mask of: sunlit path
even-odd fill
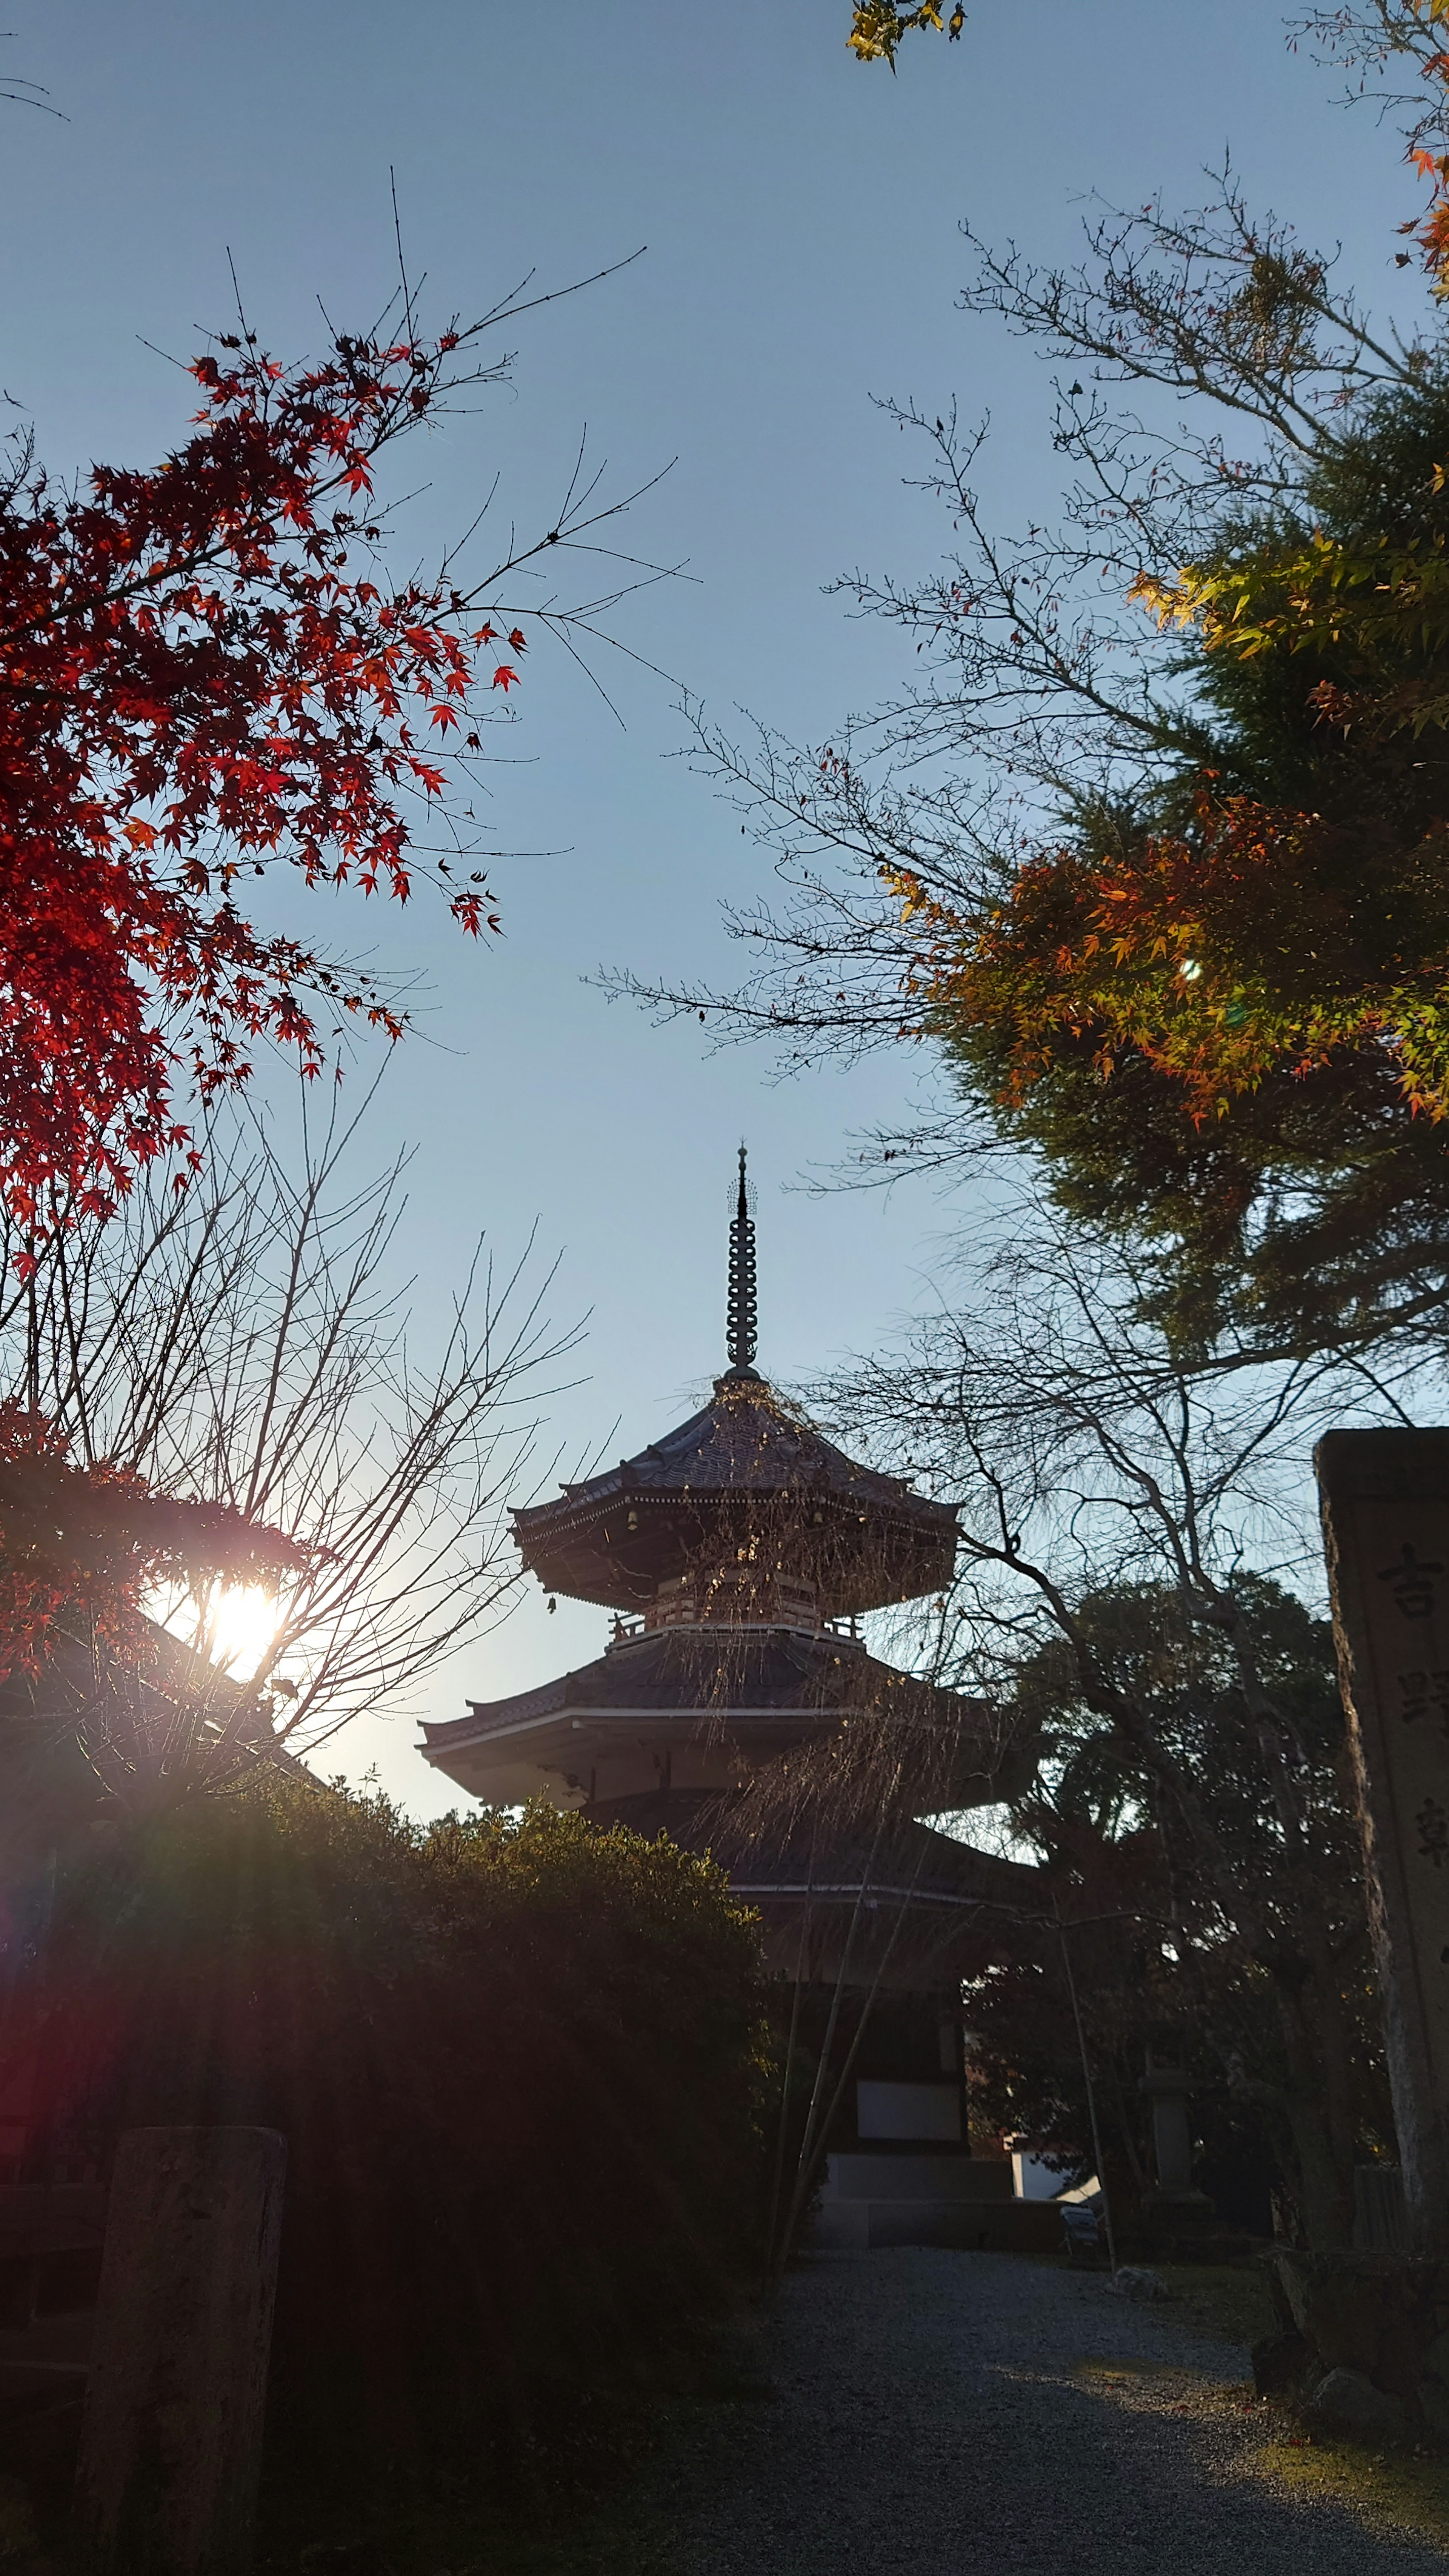
[[[818,2257],[787,2282],[760,2356],[776,2396],[724,2409],[694,2449],[674,2458],[656,2482],[677,2576],[1054,2576],[1402,2576],[1442,2576],[1447,2554],[1430,2544],[1371,2529],[1348,2505],[1285,2495],[1253,2470],[1264,2419],[1219,2392],[1247,2376],[1243,2351],[1184,2332],[1170,2310],[1137,2309],[1107,2296],[1102,2279],[1010,2257],[926,2249]]]

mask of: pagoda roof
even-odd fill
[[[1023,1919],[1040,1921],[1049,1911],[1045,1869],[982,1851],[903,1812],[880,1824],[819,1823],[812,1817],[766,1835],[749,1829],[739,1801],[726,1794],[670,1789],[601,1800],[586,1811],[600,1823],[625,1826],[649,1840],[663,1833],[685,1849],[708,1855],[726,1872],[733,1895],[761,1916],[767,1963],[788,1977],[806,1975],[870,1990],[878,1977],[889,1989],[940,1988],[987,1969]]]
[[[884,1831],[870,1825],[834,1826],[823,1832],[803,1821],[762,1841],[758,1833],[743,1830],[729,1799],[716,1793],[663,1790],[604,1801],[592,1811],[601,1821],[622,1823],[650,1839],[663,1832],[689,1849],[709,1852],[727,1870],[735,1893],[756,1903],[809,1897],[815,1904],[851,1900],[863,1893],[881,1900],[905,1897],[915,1906],[990,1907],[1003,1912],[1042,1910],[1045,1870],[1038,1864],[1017,1862],[985,1851],[905,1813],[894,1818]]]
[[[780,1627],[750,1628],[732,1625],[648,1631],[619,1642],[594,1661],[535,1688],[492,1702],[472,1702],[465,1719],[423,1723],[423,1750],[428,1761],[480,1797],[506,1800],[516,1793],[507,1784],[525,1763],[580,1776],[627,1744],[665,1751],[682,1740],[729,1740],[752,1768],[805,1743],[836,1735],[853,1718],[898,1709],[903,1720],[929,1714],[932,1734],[952,1742],[952,1805],[1017,1794],[1035,1767],[1035,1745],[1003,1745],[999,1714],[987,1702],[961,1697],[884,1664],[855,1639]]]
[[[549,1590],[627,1610],[652,1599],[660,1581],[733,1559],[740,1535],[777,1537],[792,1569],[805,1572],[822,1588],[822,1606],[834,1613],[863,1611],[943,1587],[950,1579],[957,1545],[956,1508],[916,1494],[908,1482],[855,1461],[828,1440],[751,1369],[738,1368],[717,1381],[710,1401],[674,1431],[589,1480],[564,1486],[558,1499],[516,1512],[514,1530],[525,1561]]]
[[[584,1706],[605,1711],[708,1712],[725,1708],[839,1714],[876,1690],[899,1688],[910,1679],[871,1655],[857,1639],[777,1626],[744,1628],[732,1625],[647,1631],[618,1641],[592,1662],[527,1691],[491,1702],[471,1702],[469,1719],[423,1723],[427,1744]],[[988,1715],[987,1703],[957,1701],[956,1706]]]

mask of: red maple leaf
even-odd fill
[[[0,1400],[0,1682],[18,1671],[35,1676],[45,1665],[62,1614],[81,1614],[102,1644],[133,1640],[142,1624],[141,1600],[146,1587],[166,1575],[221,1575],[233,1581],[274,1580],[309,1563],[309,1552],[277,1531],[253,1522],[230,1506],[180,1502],[151,1493],[141,1478],[103,1461],[81,1469],[71,1460],[68,1441],[42,1415],[9,1398]]]
[[[0,492],[0,1195],[22,1230],[36,1231],[81,1206],[103,1216],[145,1162],[175,1144],[178,1066],[208,1094],[247,1081],[254,1043],[269,1038],[297,1048],[308,1071],[322,1061],[308,998],[322,989],[392,1030],[401,1023],[371,991],[339,987],[310,946],[256,928],[243,907],[243,885],[281,862],[306,882],[408,893],[411,837],[403,790],[442,797],[445,773],[420,758],[408,718],[423,704],[440,734],[471,715],[475,652],[496,630],[470,630],[466,603],[449,586],[414,579],[388,594],[353,503],[381,449],[412,426],[445,384],[454,332],[433,347],[342,337],[322,360],[287,371],[233,334],[193,365],[202,403],[185,443],[153,469],[95,468],[82,491],[63,491],[37,471]],[[503,664],[491,676],[506,691],[518,674]]]

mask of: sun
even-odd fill
[[[220,1596],[212,1615],[212,1652],[215,1661],[237,1681],[250,1681],[268,1654],[281,1620],[276,1596],[259,1585],[227,1587]]]

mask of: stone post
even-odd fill
[[[75,2526],[79,2565],[88,2576],[240,2576],[250,2563],[276,2274],[286,2150],[281,2134],[261,2128],[152,2128],[130,2131],[121,2140],[112,2187],[76,2487]]]
[[[1193,2081],[1182,2067],[1156,2064],[1150,2059],[1140,2088],[1151,2100],[1156,2184],[1144,2196],[1145,2208],[1173,2207],[1202,2211],[1211,2208],[1206,2196],[1194,2187],[1192,2176],[1192,2140],[1187,2104]]]
[[[1449,1430],[1332,1431],[1320,1442],[1316,1455],[1339,1667],[1357,1778],[1369,1904],[1411,2246],[1417,2254],[1449,2254]]]

